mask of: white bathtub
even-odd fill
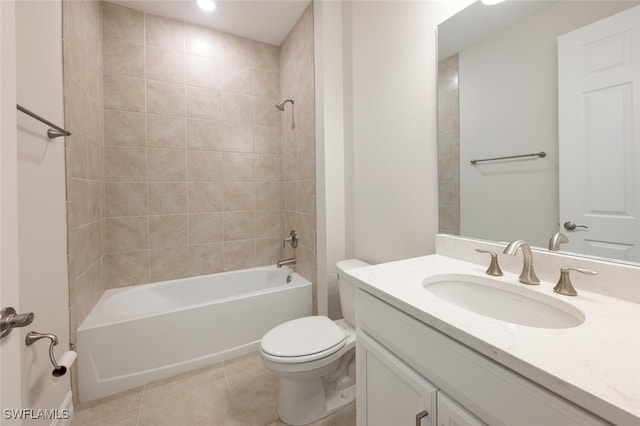
[[[256,351],[261,338],[269,329],[288,320],[312,314],[312,284],[286,267],[263,267],[149,284],[106,291],[77,330],[79,398],[82,402],[88,401],[138,386],[152,381]]]

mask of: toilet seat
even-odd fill
[[[291,320],[276,327],[265,334],[261,341],[260,347],[263,357],[270,361],[280,363],[301,363],[313,361],[326,357],[338,351],[346,345],[347,336],[343,329],[338,326],[326,316],[314,316]]]

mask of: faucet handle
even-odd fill
[[[476,252],[490,254],[491,258],[490,264],[486,272],[488,275],[497,276],[502,276],[503,272],[500,267],[498,262],[498,258],[496,253],[492,251],[480,249],[476,249]]]
[[[572,267],[562,267],[560,277],[556,286],[553,288],[554,292],[564,295],[571,296],[576,296],[577,292],[573,286],[570,279],[569,272],[573,270],[579,272],[590,275],[597,275],[598,272],[591,270],[582,268]]]

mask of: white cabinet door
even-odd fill
[[[363,332],[358,329],[357,340],[357,418],[358,426],[380,426],[399,425],[436,426],[435,419],[436,398],[437,390],[434,386],[385,349]]]
[[[437,401],[437,426],[481,426],[485,424],[478,420],[455,402],[449,398],[439,390]]]

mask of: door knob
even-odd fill
[[[582,225],[576,225],[574,222],[568,221],[563,224],[564,228],[571,231],[576,229],[577,228],[588,228],[588,226]]]
[[[31,324],[34,318],[34,313],[17,314],[13,307],[5,307],[0,312],[0,338],[4,337],[10,333],[14,327],[23,327]]]

